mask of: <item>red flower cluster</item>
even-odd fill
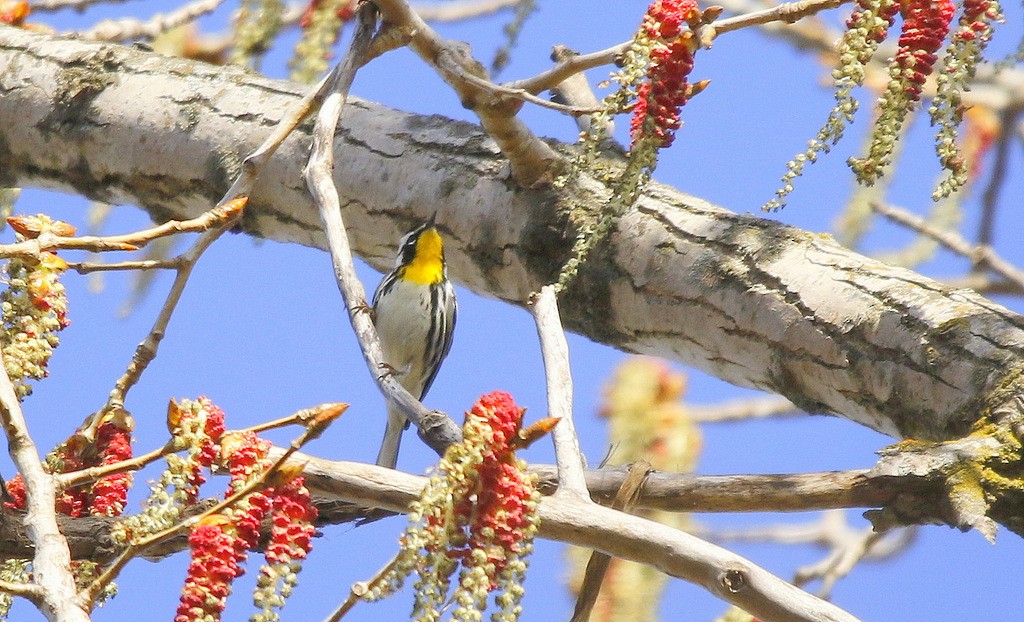
[[[14,478],[9,481],[5,482],[5,487],[10,500],[3,503],[4,508],[12,510],[21,509],[25,508],[27,497],[27,490],[22,476],[19,472]]]
[[[237,537],[224,528],[231,521],[226,516],[214,515],[203,520],[190,532],[189,541],[192,558],[174,622],[192,622],[197,620],[218,619],[223,611],[234,579],[242,574],[236,552]]]
[[[68,473],[88,468],[117,463],[132,458],[131,435],[131,423],[125,418],[113,418],[101,424],[97,430],[97,438],[94,448],[78,435],[74,436],[56,449],[48,459],[48,466],[54,473]],[[61,514],[76,518],[89,514],[95,516],[118,516],[123,512],[132,477],[129,473],[118,473],[101,479],[90,486],[85,485],[63,490],[56,500],[56,510]],[[5,486],[12,500],[4,503],[4,507],[11,509],[24,509],[27,491],[22,477],[19,473]]]
[[[691,32],[683,30],[684,24],[700,19],[701,14],[695,0],[656,0],[649,6],[641,29],[652,45],[647,80],[640,85],[631,123],[631,134],[633,147],[644,137],[658,138],[659,147],[669,147],[674,139],[674,133],[681,125],[679,110],[689,99],[687,77],[693,68],[696,43]]]
[[[315,530],[311,522],[318,515],[300,476],[278,486],[251,493],[213,521],[203,521],[193,531],[190,541],[193,559],[189,569],[175,622],[188,622],[220,619],[233,580],[246,572],[241,564],[247,557],[247,552],[256,548],[259,542],[262,523],[270,515],[272,525],[270,539],[265,555],[269,564],[287,564],[304,558],[311,549]],[[210,415],[207,421],[208,430],[221,439],[221,457],[232,476],[226,498],[255,481],[271,463],[267,457],[271,444],[250,431],[223,437],[223,413],[207,402],[202,403]]]
[[[188,479],[190,487],[187,491],[189,498],[189,502],[194,502],[198,497],[198,489],[207,480],[202,473],[203,468],[209,468],[219,456],[220,450],[220,441],[225,429],[225,415],[222,409],[215,405],[208,397],[202,396],[197,400],[207,415],[203,427],[204,436],[196,461],[190,465],[191,469]],[[181,427],[188,427],[186,423],[188,418],[197,416],[197,413],[190,409],[180,409]]]
[[[78,437],[73,436],[52,453],[53,460],[48,460],[56,473],[68,473],[78,471],[91,465],[86,465],[82,458],[83,451],[88,445]],[[84,485],[63,490],[56,499],[56,509],[58,513],[75,518],[81,517],[86,514],[88,507],[88,491]]]
[[[231,477],[230,487],[225,494],[226,498],[243,487],[267,467],[267,454],[271,444],[250,431],[238,435],[232,438],[231,447],[223,449]],[[237,547],[239,551],[240,560],[245,558],[245,551],[253,547],[258,542],[261,524],[272,506],[271,498],[272,488],[264,491],[252,493],[242,502],[235,507],[236,521],[234,527],[237,533]]]
[[[505,568],[509,554],[521,555],[520,543],[524,540],[524,531],[531,525],[531,499],[533,488],[520,468],[514,452],[514,442],[520,430],[524,410],[518,407],[511,395],[502,391],[495,391],[480,398],[467,415],[467,420],[474,416],[493,432],[493,439],[481,448],[483,460],[476,470],[476,480],[472,488],[477,494],[463,497],[456,505],[454,521],[463,526],[467,536],[464,544],[452,546],[448,552],[449,557],[461,559],[468,565],[477,565],[471,562],[473,549],[486,550],[488,564],[493,564],[493,571],[488,572],[493,585],[495,579]]]
[[[304,479],[300,476],[274,489],[272,501],[271,518],[272,523],[270,541],[264,554],[269,564],[288,563],[296,559],[304,559],[312,547],[312,539],[315,534],[313,523],[318,514],[316,507],[312,504],[309,492],[304,485]]]
[[[923,86],[932,71],[937,58],[936,52],[941,48],[949,31],[955,8],[952,0],[905,0],[900,8],[904,18],[902,31],[898,43],[898,49],[893,59],[905,86],[905,93],[913,102],[920,99]]]
[[[103,478],[93,484],[91,491],[90,513],[94,516],[120,516],[124,509],[132,479],[130,473],[118,473]],[[96,449],[101,457],[100,464],[108,465],[117,463],[132,458],[131,435],[130,430],[125,429],[111,421],[102,424],[97,431]]]

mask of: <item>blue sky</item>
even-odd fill
[[[228,425],[239,427],[327,401],[348,401],[352,408],[308,451],[327,458],[372,461],[383,426],[384,405],[363,364],[346,319],[326,254],[311,249],[226,235],[213,246],[197,267],[155,361],[127,402],[138,423],[137,448],[142,452],[165,442],[164,415],[167,399],[208,395],[228,412]],[[831,93],[821,86],[829,71],[814,58],[754,31],[724,34],[711,51],[699,52],[693,78],[713,80],[711,86],[683,110],[684,125],[672,149],[663,154],[656,178],[736,211],[756,213],[773,192],[786,162],[814,135],[832,104]],[[1016,604],[1022,540],[1003,531],[994,547],[977,534],[930,526],[904,554],[886,563],[864,563],[834,588],[834,601],[866,620],[892,620],[894,609],[928,620],[1003,619]],[[51,364],[51,375],[24,404],[34,436],[44,451],[67,436],[88,413],[98,409],[158,310],[171,278],[159,275],[149,295],[124,319],[116,313],[130,293],[127,275],[108,274],[101,293],[90,292],[90,278],[67,276],[72,321]],[[543,373],[530,314],[459,289],[459,324],[451,354],[425,403],[457,415],[481,394],[498,388],[510,391],[534,419],[545,415]],[[798,472],[871,467],[876,451],[893,440],[840,418],[810,417],[790,420],[706,426],[699,472],[709,474]],[[368,577],[387,561],[405,521],[393,518],[363,527],[329,526],[318,541],[284,620],[319,620],[343,598],[352,582]],[[549,67],[549,48],[558,42],[587,52],[629,39],[647,4],[642,2],[540,1],[501,79],[523,78]],[[353,94],[407,110],[473,119],[439,78],[409,52],[401,49],[374,61],[357,76]],[[813,231],[829,231],[853,184],[843,161],[858,150],[865,123],[859,122],[846,142],[806,172],[786,210],[770,217]],[[188,559],[179,554],[158,564],[135,560],[122,577],[120,596],[96,613],[95,619],[171,619]],[[585,453],[594,464],[607,453],[606,431],[596,416],[603,384],[626,354],[570,334],[577,424]],[[524,620],[568,619],[573,605],[563,585],[565,569],[561,544],[540,543],[528,578]],[[900,175],[888,199],[916,212],[926,212],[936,169],[926,122],[913,127]],[[1024,253],[1011,236],[1022,224],[1017,197],[1024,196],[1024,152],[1015,146],[994,242],[1008,258],[1024,264]],[[724,603],[681,581],[671,581],[662,606],[663,619],[711,620],[725,609]],[[797,566],[819,560],[826,552],[809,546],[730,544],[730,548],[788,579]],[[479,58],[487,63],[511,14],[437,27],[445,36],[470,42]],[[16,211],[49,214],[84,227],[87,202],[75,197],[28,189]],[[692,377],[686,401],[700,405],[754,394],[677,365]],[[815,520],[813,515],[699,515],[697,520],[715,529]],[[537,133],[570,141],[577,132],[570,119],[528,106],[522,116]],[[51,21],[64,28],[123,12],[141,15],[168,10],[165,2],[138,1]],[[405,592],[383,603],[357,606],[349,620],[404,619],[411,608],[411,595]],[[1008,52],[1021,37],[1022,6],[1010,4],[992,56]],[[435,459],[410,433],[404,444],[399,467],[416,472],[426,470]],[[146,216],[130,206],[115,207],[106,232],[130,231],[147,225]],[[225,620],[246,620],[254,566],[233,595]],[[936,276],[958,275],[968,267],[964,260],[941,254],[921,270]],[[881,225],[866,242],[869,249],[890,248],[910,236]],[[270,76],[283,76],[291,36],[263,67]],[[977,196],[966,201],[964,232],[972,236],[978,219]],[[524,454],[529,461],[553,462],[550,446],[542,442]],[[12,611],[12,620],[42,619],[22,602]],[[360,264],[360,275],[370,291],[380,274]],[[226,10],[202,22],[210,30],[226,23]],[[999,300],[1019,312],[1020,300]],[[855,510],[849,520],[865,525]],[[594,71],[593,83],[607,74]],[[156,476],[152,469],[137,481]]]

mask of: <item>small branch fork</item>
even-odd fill
[[[795,573],[794,584],[802,587],[812,581],[821,579],[821,586],[816,595],[828,600],[837,581],[848,575],[858,563],[864,560],[879,560],[891,557],[906,549],[916,538],[916,527],[911,527],[883,533],[874,531],[870,528],[856,530],[850,526],[843,510],[830,510],[822,514],[819,520],[804,524],[783,524],[736,531],[710,531],[701,534],[714,541],[724,541],[775,542],[783,544],[815,544],[829,549],[828,555],[819,561],[799,568]]]
[[[955,231],[941,230],[933,226],[917,215],[899,208],[874,202],[871,207],[876,212],[896,223],[931,238],[951,251],[970,260],[976,269],[988,270],[1000,276],[1019,290],[1024,290],[1024,272],[1003,258],[987,245],[973,245]]]

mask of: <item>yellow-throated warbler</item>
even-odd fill
[[[435,226],[436,213],[430,220],[407,233],[400,241],[394,269],[383,278],[373,296],[374,322],[381,340],[386,361],[393,369],[399,381],[414,397],[421,399],[425,396],[451,346],[457,310],[454,288],[447,277],[442,240]],[[395,467],[402,433],[409,423],[401,410],[389,405],[385,434],[376,462],[380,466]]]

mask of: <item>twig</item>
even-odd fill
[[[328,617],[324,619],[324,622],[337,622],[343,618],[362,598],[365,594],[379,585],[395,567],[400,559],[397,554],[369,580],[357,582],[353,584],[347,597]]]
[[[196,263],[208,247],[234,224],[240,217],[245,204],[245,198],[220,205],[207,212],[212,226],[201,235],[191,248],[180,256],[180,263],[176,268],[176,276],[163,305],[149,333],[137,347],[125,372],[116,382],[108,397],[106,404],[83,424],[80,433],[88,439],[94,438],[95,432],[105,413],[118,408],[124,408],[125,399],[128,392],[139,380],[151,361],[157,356],[159,345],[166,333],[166,329],[188,282]]]
[[[31,7],[33,12],[54,12],[64,10],[70,8],[80,12],[93,5],[97,4],[108,3],[113,4],[124,3],[130,0],[32,0]]]
[[[958,289],[963,288],[972,289],[979,293],[989,295],[1001,295],[1024,296],[1024,288],[1019,284],[1002,279],[998,279],[987,273],[972,272],[962,276],[936,279],[950,287]]]
[[[499,96],[505,96],[531,103],[576,117],[587,114],[593,114],[602,110],[601,106],[582,107],[563,104],[543,99],[523,89],[495,83],[468,73],[463,67],[453,63],[447,63],[446,68],[451,71],[458,73],[462,79],[469,83],[477,86]]]
[[[786,398],[779,396],[739,399],[716,404],[697,406],[687,406],[687,410],[692,420],[699,423],[716,423],[742,421],[756,419],[792,417],[800,417],[806,414]]]
[[[22,597],[38,605],[42,603],[43,590],[40,586],[34,583],[21,583],[4,580],[0,580],[0,591],[9,595]]]
[[[591,555],[585,570],[583,579],[581,583],[574,612],[570,622],[587,622],[598,597],[600,588],[612,558],[606,554],[594,551]],[[643,460],[630,464],[626,479],[617,493],[611,507],[616,510],[629,512],[634,504],[646,477],[651,468],[651,464]]]
[[[181,263],[180,257],[176,257],[168,260],[150,260],[128,261],[113,263],[75,262],[68,262],[68,268],[74,270],[78,273],[83,275],[97,272],[110,271],[145,270],[166,269],[177,270]]]
[[[55,485],[61,490],[96,481],[104,477],[118,473],[138,470],[166,455],[175,451],[173,444],[169,443],[164,446],[126,460],[110,464],[54,475]]]
[[[835,544],[829,554],[819,562],[798,568],[794,576],[794,584],[802,587],[813,580],[821,580],[821,585],[816,594],[825,599],[830,598],[835,584],[850,573],[861,561],[890,557],[907,548],[916,536],[916,528],[910,527],[893,532],[876,533],[870,528],[850,533],[843,542]],[[883,547],[886,542],[891,545]]]
[[[627,41],[599,51],[586,54],[579,54],[565,59],[549,69],[530,78],[505,83],[505,87],[520,89],[535,94],[554,88],[569,77],[587,70],[613,63],[632,46],[632,41]]]
[[[590,502],[584,474],[585,466],[573,420],[573,386],[569,358],[568,346],[559,316],[554,285],[546,285],[530,298],[531,310],[535,319],[542,352],[545,372],[548,407],[548,416],[560,419],[552,434],[558,471],[559,487],[556,495],[567,494]]]
[[[421,18],[427,21],[447,22],[464,20],[495,13],[503,9],[515,6],[521,0],[454,0],[441,3],[416,4],[412,7]]]
[[[145,21],[134,18],[125,18],[101,21],[90,29],[77,33],[81,38],[100,41],[121,42],[136,39],[152,39],[172,29],[192,22],[199,18],[216,10],[225,0],[195,0],[167,14],[157,14]]]
[[[957,232],[938,230],[918,216],[905,210],[880,203],[873,203],[872,209],[895,222],[933,239],[948,249],[969,259],[977,266],[988,269],[1024,289],[1024,272],[1005,260],[988,246],[974,246]]]
[[[35,549],[33,557],[34,581],[40,591],[38,598],[40,603],[39,610],[52,622],[88,622],[89,617],[85,609],[75,604],[74,597],[76,591],[74,578],[70,570],[71,557],[67,541],[60,531],[56,520],[54,480],[44,469],[38,452],[30,435],[24,415],[0,352],[0,419],[8,440],[9,452],[16,467],[22,475],[27,491],[25,524]]]
[[[998,203],[998,195],[1005,183],[1009,167],[1009,149],[1012,133],[1011,129],[1018,111],[1007,109],[1000,116],[999,125],[1000,131],[996,142],[991,175],[981,197],[982,212],[978,230],[977,245],[988,246],[992,242],[996,210]]]
[[[385,398],[400,408],[418,429],[425,442],[439,453],[462,437],[458,426],[447,416],[427,409],[406,390],[391,373],[382,373],[387,367],[380,341],[370,316],[364,288],[356,275],[350,246],[341,213],[337,190],[333,181],[333,154],[335,130],[355,73],[370,43],[376,16],[372,5],[366,4],[360,10],[357,29],[350,48],[344,59],[325,80],[326,97],[318,113],[313,136],[312,150],[304,173],[307,185],[323,221],[336,279],[367,365]]]
[[[705,531],[700,535],[716,541],[727,540],[753,542],[771,542],[796,545],[813,544],[829,549],[829,553],[819,561],[799,568],[794,575],[794,584],[801,587],[814,580],[821,580],[822,584],[816,595],[828,599],[837,581],[848,575],[861,560],[879,560],[891,557],[906,549],[916,536],[916,529],[912,527],[883,533],[868,529],[853,529],[847,521],[845,511],[834,510],[823,513],[819,520],[803,524],[780,524],[735,531]]]
[[[709,41],[721,34],[756,25],[761,25],[776,21],[793,22],[826,9],[834,8],[853,0],[801,0],[716,21],[702,28],[707,30],[699,35],[701,42]],[[506,87],[522,90],[536,95],[546,90],[550,90],[572,75],[594,68],[613,63],[632,46],[633,41],[626,41],[597,52],[578,55],[560,62],[554,67],[531,78],[505,83]]]
[[[224,209],[208,211],[195,218],[179,221],[169,221],[153,227],[131,233],[105,236],[87,236],[65,237],[48,232],[43,233],[36,238],[10,244],[0,245],[0,258],[38,258],[41,253],[62,250],[84,250],[93,252],[122,251],[132,251],[139,250],[155,240],[179,233],[203,233],[224,224]],[[222,200],[218,206],[223,206],[228,200]]]
[[[714,31],[712,38],[720,34],[737,30],[744,28],[776,22],[793,23],[801,19],[825,10],[836,8],[853,0],[799,0],[801,1],[784,3],[773,7],[747,13],[716,21],[707,27]]]

